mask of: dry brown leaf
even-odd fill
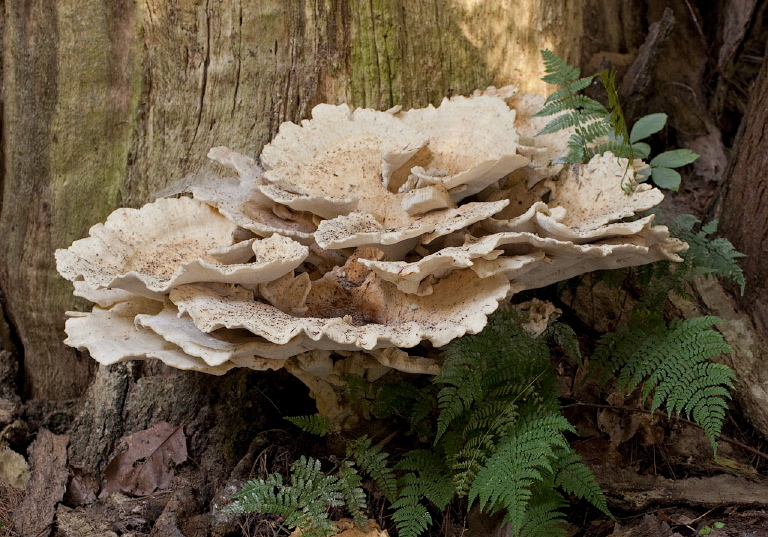
[[[130,435],[123,438],[129,447],[126,451],[115,456],[104,469],[105,483],[103,494],[107,495],[119,491],[136,496],[142,496],[150,494],[156,490],[169,488],[174,472],[174,467],[186,461],[187,457],[186,440],[181,424],[176,427],[166,422],[159,422],[150,428]]]

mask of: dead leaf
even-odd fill
[[[343,518],[337,521],[330,521],[336,533],[332,534],[336,537],[389,537],[388,531],[382,529],[374,520],[370,519],[366,522],[365,528],[361,531],[357,526],[352,519]],[[303,533],[300,529],[296,529],[289,537],[302,537]]]
[[[187,459],[186,439],[181,424],[177,428],[166,422],[159,422],[150,428],[130,435],[123,438],[129,447],[126,451],[115,456],[104,469],[105,485],[102,495],[106,496],[118,491],[137,496],[149,495],[156,490],[169,488],[174,472],[174,467]]]

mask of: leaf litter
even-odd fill
[[[104,470],[105,484],[102,494],[104,496],[117,492],[121,492],[134,496],[147,496],[155,491],[169,488],[174,474],[175,466],[186,461],[188,456],[183,425],[174,426],[167,422],[159,422],[147,429],[122,437],[129,449],[113,457]]]

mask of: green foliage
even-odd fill
[[[680,254],[684,260],[681,264],[664,261],[635,268],[639,282],[644,290],[644,295],[638,305],[639,309],[657,310],[661,307],[669,292],[673,291],[682,296],[688,296],[686,284],[701,276],[726,278],[739,285],[743,294],[745,282],[743,272],[736,260],[743,257],[726,238],[709,239],[709,236],[717,231],[717,221],[708,222],[695,232],[700,222],[694,215],[683,214],[668,222],[661,219],[662,223],[668,226],[671,234],[688,243],[688,250]]]
[[[354,483],[349,476],[351,469],[347,469],[343,479],[322,472],[319,460],[302,456],[299,460],[294,462],[291,467],[291,485],[285,484],[282,475],[275,473],[264,479],[251,480],[231,498],[235,500],[225,511],[236,513],[260,512],[274,514],[285,518],[283,525],[290,529],[299,528],[306,537],[325,537],[335,532],[328,518],[328,508],[344,505],[347,500],[344,490]],[[365,507],[364,496],[361,504],[358,500],[360,496],[352,494],[351,498],[353,503],[348,505],[351,510],[362,511]]]
[[[568,445],[562,433],[573,430],[572,426],[561,416],[546,416],[523,421],[516,426],[507,439],[499,445],[496,451],[478,473],[469,492],[468,498],[471,504],[476,498],[481,508],[494,513],[502,510],[506,511],[505,520],[512,523],[513,528],[520,528],[524,520],[525,510],[532,496],[532,484],[543,480],[544,476],[554,474],[555,447],[563,448]]]
[[[722,522],[715,522],[712,527],[708,526],[708,525],[699,530],[699,534],[702,535],[709,535],[712,533],[713,529],[721,529],[725,527],[725,524]]]
[[[603,336],[592,357],[593,363],[605,366],[614,374],[618,375],[618,386],[622,391],[631,392],[642,384],[642,397],[652,397],[651,412],[663,406],[671,416],[683,414],[700,425],[716,451],[716,439],[720,433],[734,379],[733,371],[724,364],[709,361],[720,355],[731,352],[731,348],[724,342],[721,334],[710,327],[722,320],[708,316],[681,321],[673,320],[668,327],[661,317],[649,314],[633,318],[629,328]]]
[[[399,480],[399,498],[391,505],[394,511],[392,517],[397,525],[399,537],[417,537],[432,524],[432,518],[428,510],[421,500],[424,496],[422,487],[414,473],[408,473]]]
[[[366,498],[362,486],[361,478],[351,461],[344,461],[335,475],[324,473],[319,460],[302,456],[292,464],[290,471],[291,484],[284,484],[282,474],[276,473],[268,475],[266,479],[258,479],[250,481],[231,497],[234,501],[224,511],[235,513],[250,513],[254,512],[277,515],[284,518],[283,525],[289,529],[299,528],[304,536],[311,537],[324,537],[336,533],[328,518],[328,510],[333,507],[345,506],[359,527],[363,527],[367,519],[364,512],[367,508]]]
[[[745,281],[742,269],[738,265],[736,260],[745,256],[736,250],[731,242],[724,238],[711,239],[707,237],[717,231],[718,221],[714,220],[702,226],[698,232],[693,231],[695,227],[702,222],[692,215],[685,214],[679,216],[668,224],[671,233],[689,244],[689,250],[681,254],[686,262],[676,270],[689,281],[699,276],[718,276],[729,279],[740,286],[742,294],[744,291]]]
[[[364,512],[367,506],[365,494],[362,488],[362,480],[351,461],[343,461],[338,473],[338,478],[339,490],[346,506],[352,516],[354,521],[360,528],[364,527],[367,520],[367,517]]]
[[[568,446],[556,453],[556,461],[554,485],[567,493],[586,500],[603,512],[610,515],[605,498],[590,469],[583,462],[580,456]]]
[[[584,363],[578,339],[574,330],[568,325],[564,323],[555,321],[549,325],[545,334],[548,339],[562,350],[567,356],[575,361],[580,365]]]
[[[546,74],[541,80],[562,87],[549,96],[542,109],[535,116],[541,117],[555,116],[537,135],[549,134],[565,129],[575,129],[568,142],[569,152],[561,161],[574,164],[589,162],[594,156],[610,152],[617,157],[631,160],[636,158],[645,159],[650,156],[650,145],[641,141],[658,132],[664,127],[667,118],[666,114],[652,114],[639,119],[629,133],[619,100],[614,71],[604,70],[594,75],[582,78],[580,70],[570,65],[549,50],[542,50]],[[636,179],[641,182],[652,178],[657,187],[675,190],[679,188],[681,177],[674,169],[692,163],[700,156],[687,149],[676,149],[659,154],[650,161],[650,167],[639,173]],[[597,101],[579,92],[589,87],[597,75],[608,96],[608,109]],[[626,172],[622,178],[622,188],[628,193],[631,185],[629,176],[630,166],[628,162]]]
[[[432,450],[419,449],[408,452],[395,466],[395,470],[408,472],[400,479],[399,484],[401,491],[404,484],[415,483],[420,496],[431,502],[441,510],[445,509],[455,495],[455,490],[451,478],[451,473],[444,457]]]
[[[632,128],[629,138],[631,144],[635,144],[662,130],[666,123],[667,119],[667,115],[663,113],[653,113],[645,116],[636,121]]]
[[[366,498],[360,473],[367,474],[391,504],[392,518],[401,537],[419,537],[433,522],[434,510],[444,511],[453,500],[465,497],[490,515],[502,511],[514,537],[546,537],[564,535],[566,494],[582,499],[609,515],[606,500],[589,469],[569,445],[565,436],[576,431],[560,413],[556,376],[550,362],[552,346],[582,364],[580,344],[573,328],[558,322],[551,323],[543,335],[534,338],[521,328],[522,314],[503,307],[491,316],[483,333],[462,337],[443,349],[443,369],[427,386],[398,381],[373,385],[354,375],[345,378],[351,403],[365,414],[405,423],[415,449],[403,453],[393,466],[383,447],[364,435],[346,444],[346,457],[333,473],[324,473],[317,459],[302,457],[291,466],[289,485],[279,473],[248,482],[234,497],[228,511],[273,513],[284,518],[284,525],[312,537],[325,537],[333,531],[328,515],[331,508],[344,506],[360,527],[366,522]],[[667,323],[639,308],[626,329],[602,336],[590,362],[617,377],[618,387],[627,392],[639,389],[653,411],[662,407],[671,415],[686,415],[701,426],[715,449],[735,376],[727,366],[710,361],[731,349],[711,326],[721,321],[713,316]],[[587,77],[548,50],[544,50],[545,82],[561,86],[548,98],[538,116],[554,116],[539,135],[572,129],[564,162],[576,164],[608,151],[623,159],[649,158],[650,146],[642,141],[665,127],[666,114],[652,114],[639,119],[629,132],[619,101],[614,72],[606,71]],[[741,256],[726,239],[708,239],[716,231],[717,221],[695,230],[700,222],[687,214],[670,223],[671,232],[691,245],[682,264],[661,263],[636,270],[640,283],[658,281],[639,305],[645,308],[673,289],[683,292],[685,283],[700,275],[724,275],[744,287],[744,276],[736,261]],[[677,188],[680,179],[673,169],[691,162],[698,156],[688,150],[672,150],[656,156],[638,182],[651,177],[660,187]],[[302,430],[323,436],[332,430],[331,420],[316,415],[286,418]],[[581,93],[598,76],[608,95],[608,108]],[[621,186],[628,192],[631,178],[624,174]]]
[[[397,479],[392,469],[387,466],[389,454],[383,451],[381,445],[372,445],[371,439],[367,436],[363,436],[347,444],[347,457],[352,457],[357,465],[372,478],[378,487],[390,501],[394,501],[398,498]]]
[[[292,423],[304,431],[309,433],[318,435],[322,437],[327,435],[330,432],[332,425],[330,418],[318,415],[306,415],[304,416],[285,417],[286,420]]]
[[[650,178],[652,178],[657,187],[678,191],[681,181],[681,177],[679,173],[673,169],[684,166],[693,162],[701,156],[687,149],[677,149],[664,152],[653,158],[650,162],[650,168],[641,171],[638,175],[638,181],[642,182]]]
[[[582,77],[579,69],[570,65],[549,50],[541,50],[544,62],[546,75],[541,79],[550,84],[561,86],[561,88],[550,95],[542,108],[535,116],[540,117],[555,116],[538,134],[543,135],[570,128],[574,130],[568,142],[569,153],[561,161],[569,163],[588,162],[595,154],[591,144],[614,131],[610,118],[611,114],[603,105],[579,92],[590,86],[595,76]]]
[[[434,411],[437,405],[434,395],[429,388],[421,389],[410,383],[402,382],[392,382],[382,385],[377,394],[373,410],[373,414],[378,418],[403,417],[408,425],[407,435],[418,434],[422,436],[429,436],[433,432],[428,425],[428,418]]]
[[[555,376],[549,361],[550,355],[547,339],[559,339],[576,354],[579,349],[572,332],[558,327],[541,337],[532,337],[522,329],[516,314],[511,311],[500,311],[490,317],[487,327],[480,335],[461,338],[447,348],[442,372],[433,381],[439,389],[437,400],[440,411],[434,445],[436,451],[444,454],[452,476],[452,484],[458,497],[467,496],[471,502],[477,499],[481,507],[493,512],[503,510],[512,523],[514,535],[543,535],[561,522],[562,515],[550,510],[560,508],[563,501],[551,502],[556,486],[566,491],[565,484],[576,489],[577,494],[603,509],[605,502],[587,467],[579,460],[570,460],[574,468],[581,463],[583,482],[575,486],[568,480],[555,481],[558,469],[557,454],[566,453],[567,443],[562,433],[573,429],[559,413]],[[529,511],[528,504],[535,505],[535,510]]]
[[[519,533],[520,537],[561,537],[566,534],[564,523],[566,519],[561,509],[566,506],[566,502],[562,494],[555,490],[554,485],[550,478],[532,485],[532,496],[527,505],[521,523]]]

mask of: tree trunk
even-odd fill
[[[752,350],[741,354],[741,359],[732,363],[742,387],[739,391],[740,399],[746,415],[764,435],[768,436],[768,269],[768,173],[768,62],[764,61],[761,69],[750,91],[749,103],[732,152],[721,203],[721,229],[738,250],[747,256],[742,263],[747,284],[743,295],[736,298],[737,308],[748,315],[751,321],[745,325],[751,330]]]
[[[23,359],[23,390],[26,397],[64,399],[80,396],[95,371],[91,361],[61,344],[65,310],[85,307],[71,297],[71,285],[56,274],[53,251],[67,246],[119,206],[140,206],[168,185],[207,165],[204,158],[210,146],[223,145],[256,156],[284,121],[299,121],[319,102],[345,102],[384,110],[398,103],[407,107],[438,103],[445,95],[470,93],[473,89],[518,82],[523,90],[542,90],[539,48],[549,47],[573,61],[580,48],[582,2],[548,0],[467,2],[302,0],[249,2],[230,0],[190,0],[134,2],[130,0],[23,0],[5,3],[2,210],[0,217],[0,282],[5,316],[14,331]]]

